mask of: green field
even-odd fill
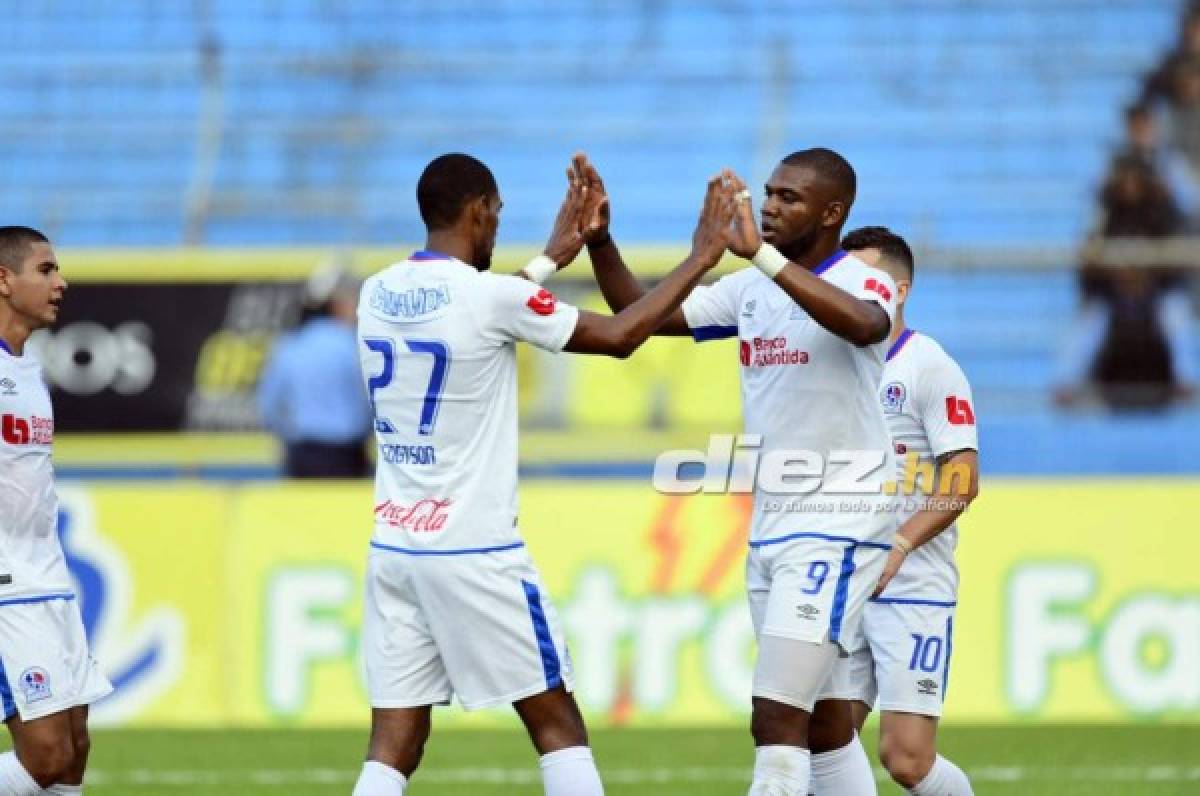
[[[228,796],[347,796],[352,788],[365,742],[364,731],[96,731],[87,792],[93,796],[166,794]],[[1098,794],[1200,794],[1200,726],[1104,726],[949,727],[944,732],[944,752],[963,766],[974,779],[976,793],[1031,796],[1079,796]],[[752,749],[744,731],[726,730],[613,730],[593,732],[593,744],[610,796],[742,796],[747,788]],[[535,758],[521,731],[436,731],[409,794],[492,796],[541,794]],[[901,790],[881,781],[881,794],[902,794]],[[866,740],[874,749],[874,735]]]

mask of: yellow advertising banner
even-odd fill
[[[364,724],[368,711],[359,658],[362,579],[372,514],[369,485],[332,484],[223,487],[143,485],[63,489],[63,536],[96,652],[118,686],[117,694],[96,708],[101,722],[140,725],[342,726]],[[962,579],[946,713],[948,721],[1200,719],[1200,586],[1191,563],[1199,549],[1188,533],[1200,511],[1200,484],[1182,480],[1002,481],[985,481],[981,496],[961,524],[960,560]],[[521,528],[567,629],[581,704],[594,723],[680,725],[742,722],[747,710],[755,646],[742,590],[749,501],[738,495],[663,496],[638,481],[531,481],[522,488]],[[495,723],[505,712],[469,715],[450,709],[438,723]]]

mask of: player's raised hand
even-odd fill
[[[583,247],[584,239],[581,231],[583,223],[583,214],[586,203],[587,185],[578,171],[574,162],[566,171],[568,186],[566,195],[555,220],[550,236],[543,253],[557,264],[560,269],[565,267],[573,261]]]
[[[611,214],[609,198],[602,180],[598,172],[584,153],[576,153],[573,164],[586,189],[586,196],[582,220],[582,233],[586,243],[592,244],[604,241],[608,238]]]
[[[704,202],[697,225],[693,235],[692,250],[693,255],[704,260],[709,268],[714,267],[727,247],[731,224],[735,211],[734,193],[727,178],[728,172],[722,172],[709,180]]]
[[[733,188],[736,201],[735,213],[729,241],[729,250],[739,257],[750,259],[755,255],[762,244],[761,234],[755,220],[750,193],[744,181],[731,171],[728,179]]]

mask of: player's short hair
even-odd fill
[[[449,153],[437,157],[426,166],[419,179],[417,187],[417,198],[420,214],[428,230],[440,229],[453,225],[459,218],[465,205],[478,197],[498,195],[497,184],[491,171],[484,163],[469,155],[458,153]]]
[[[50,243],[49,239],[38,230],[24,226],[13,225],[11,226],[0,226],[0,265],[14,271],[19,271],[33,244],[38,243]]]
[[[853,230],[844,237],[841,243],[841,248],[846,251],[858,251],[871,248],[879,249],[884,261],[907,272],[911,280],[915,272],[915,261],[910,247],[901,236],[882,226],[867,226]]]
[[[848,210],[855,200],[857,179],[855,171],[849,162],[838,153],[826,148],[812,148],[791,153],[782,160],[783,164],[808,167],[834,186],[839,198],[845,202]]]

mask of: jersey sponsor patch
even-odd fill
[[[418,501],[409,507],[388,500],[375,507],[376,519],[390,526],[413,532],[437,532],[443,529],[449,517],[449,509],[454,502],[449,499],[438,499],[429,498]]]
[[[864,289],[875,293],[879,295],[886,301],[891,301],[891,293],[887,286],[874,278],[868,278],[864,284]]]
[[[975,418],[969,401],[950,394],[946,399],[946,406],[948,422],[952,425],[975,425]]]
[[[52,418],[39,416],[23,417],[11,414],[4,414],[0,419],[0,437],[6,443],[12,445],[52,445],[54,423]]]
[[[906,389],[902,383],[898,381],[894,381],[887,384],[881,392],[880,397],[882,406],[885,413],[893,414],[897,414],[901,413],[907,396]]]
[[[809,363],[809,355],[807,351],[788,347],[788,338],[783,336],[769,338],[755,337],[750,341],[741,341],[739,356],[744,366],[767,367],[785,365],[801,365]]]
[[[551,292],[544,288],[542,288],[527,301],[527,305],[531,310],[539,315],[546,316],[553,314],[556,304],[556,298]]]
[[[45,669],[38,667],[30,667],[21,674],[19,680],[21,688],[24,694],[26,703],[32,703],[52,697],[52,693],[49,676]]]

